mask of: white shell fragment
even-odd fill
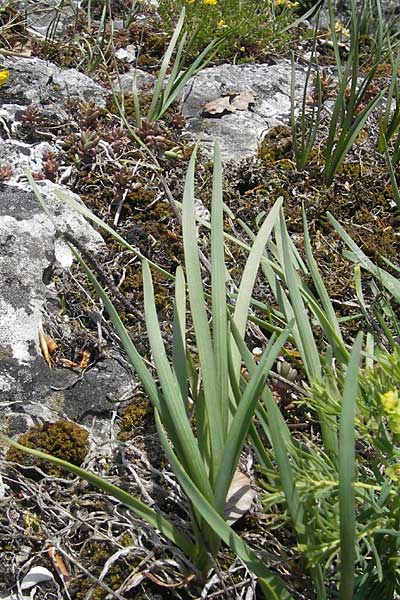
[[[24,577],[21,583],[21,590],[26,590],[38,584],[46,581],[50,581],[54,580],[53,574],[47,569],[43,567],[38,566],[32,568]]]

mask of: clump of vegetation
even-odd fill
[[[86,208],[69,202],[104,229],[110,251],[97,261],[69,237],[90,282],[83,288],[84,276],[72,267],[82,289],[66,298],[64,309],[88,327],[93,315],[88,292],[101,296],[101,318],[95,323],[109,334],[111,319],[147,396],[122,410],[118,441],[127,452],[136,430],[156,428],[168,462],[185,495],[181,516],[155,511],[144,486],[139,486],[146,503],[91,473],[77,469],[87,452],[87,432],[66,421],[39,426],[18,440],[35,457],[27,460],[16,443],[6,458],[56,475],[62,472],[40,449],[69,462],[64,466],[122,502],[179,547],[205,579],[213,560],[236,554],[259,579],[259,592],[285,600],[300,597],[298,580],[306,580],[307,597],[353,599],[379,596],[391,600],[399,590],[398,553],[400,457],[399,334],[398,239],[393,199],[397,189],[399,150],[399,92],[397,78],[400,58],[392,58],[396,38],[385,39],[378,0],[374,11],[366,0],[358,22],[353,1],[350,23],[334,20],[333,2],[328,0],[329,32],[303,28],[296,17],[312,6],[309,2],[230,0],[160,0],[164,23],[149,9],[143,22],[133,20],[143,4],[85,2],[67,36],[55,44],[52,35],[32,46],[33,53],[97,75],[105,84],[130,66],[114,52],[132,43],[138,53],[134,64],[158,75],[155,86],[125,95],[115,93],[104,109],[89,103],[69,103],[69,117],[62,123],[47,123],[33,104],[22,112],[19,134],[33,138],[58,133],[61,151],[43,156],[43,168],[34,177],[56,180],[69,167],[71,188],[80,194]],[[232,166],[223,184],[218,151],[211,183],[209,159],[199,161],[202,171],[196,176],[192,145],[181,135],[185,122],[176,102],[186,80],[209,60],[266,61],[270,53],[288,53],[292,45],[298,61],[311,56],[300,114],[296,113],[293,76],[291,123],[271,128],[260,144],[257,157]],[[247,439],[257,453],[265,514],[284,548],[271,567],[248,546],[244,529],[239,537],[229,526],[225,512],[230,484],[239,473],[240,455]],[[120,555],[104,580],[116,590],[125,578],[124,569],[137,566]],[[99,575],[113,546],[97,541],[86,546]],[[255,518],[250,517],[252,546],[267,551]],[[211,221],[197,222],[196,201],[212,209]],[[86,595],[93,583],[83,579],[76,597]],[[273,369],[271,359],[279,354],[289,360]],[[12,23],[12,12],[0,11],[1,23]],[[7,180],[11,167],[0,166],[0,179]],[[94,597],[103,598],[107,592],[95,583]],[[13,44],[12,27],[0,31]],[[196,55],[214,38],[200,62]],[[296,574],[294,583],[286,581],[288,569]],[[358,328],[367,330],[365,343],[357,334]],[[143,335],[142,303],[148,335]],[[181,183],[190,157],[185,189]],[[116,17],[124,22],[122,28],[114,28]],[[343,227],[326,213],[334,211]],[[174,32],[171,44],[165,26]]]
[[[187,58],[192,59],[209,41],[226,30],[231,30],[231,35],[219,49],[218,54],[218,59],[228,60],[233,59],[238,63],[249,62],[255,58],[259,60],[266,60],[270,53],[279,54],[297,39],[298,33],[283,31],[295,18],[299,2],[282,1],[268,2],[249,0],[160,0],[160,13],[163,19],[172,30],[175,18],[181,8],[185,6],[187,14],[187,27],[189,32],[195,36]]]
[[[73,422],[65,420],[59,420],[53,423],[46,423],[32,427],[27,433],[23,434],[18,438],[18,442],[25,447],[40,449],[56,457],[65,459],[75,465],[80,466],[83,462],[85,458],[89,447],[88,432],[84,428]],[[64,470],[59,466],[53,464],[33,457],[21,451],[11,447],[7,452],[6,459],[26,467],[32,466],[40,468],[43,472],[49,475],[58,476],[64,474]]]

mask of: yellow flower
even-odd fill
[[[196,1],[194,0],[186,0],[186,3],[188,4],[192,4]]]
[[[225,23],[224,19],[221,19],[221,20],[217,22],[217,27],[220,28],[225,28],[228,26]]]
[[[400,434],[400,400],[397,390],[391,390],[380,395],[380,399],[382,407],[384,412],[388,418],[388,423],[389,427],[393,433]]]
[[[350,37],[350,33],[349,29],[345,28],[344,24],[343,24],[340,20],[335,23],[335,31],[340,34],[344,37]]]
[[[1,70],[0,73],[0,87],[5,84],[9,77],[9,71],[7,70]]]
[[[400,480],[400,464],[396,464],[391,466],[386,467],[385,471],[387,475],[392,481],[397,482]]]
[[[217,4],[217,0],[203,0],[204,4],[209,5],[215,5]]]
[[[296,8],[299,6],[299,2],[298,1],[286,0],[275,0],[274,5],[275,3],[275,7],[280,7],[291,9]]]
[[[388,424],[391,431],[396,434],[400,434],[400,419],[399,415],[396,415],[396,416],[388,418]]]
[[[381,404],[383,409],[385,413],[392,416],[397,414],[400,418],[400,404],[397,390],[392,390],[380,395]]]

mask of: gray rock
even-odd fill
[[[254,154],[263,135],[273,126],[288,123],[290,112],[290,98],[291,66],[289,61],[281,60],[273,65],[223,65],[204,69],[188,83],[184,91],[183,112],[188,121],[188,131],[194,137],[200,137],[205,143],[206,148],[211,149],[215,138],[220,138],[222,158],[226,160],[237,160]],[[255,103],[250,105],[247,109],[228,114],[217,115],[213,117],[203,114],[203,105],[224,95],[239,93],[252,90],[256,95]],[[297,66],[296,71],[296,100],[302,97],[307,69]]]
[[[53,150],[54,152],[54,146],[46,142],[42,142],[35,144],[30,144],[14,139],[2,140],[0,137],[0,165],[8,165],[12,166],[12,174],[7,183],[14,186],[29,190],[29,186],[25,176],[25,171],[39,172],[42,170],[43,158],[44,153]]]
[[[51,122],[58,123],[66,122],[68,116],[64,109],[65,102],[71,99],[79,99],[89,101],[93,101],[100,106],[104,105],[110,92],[97,84],[93,80],[74,69],[62,69],[51,63],[38,59],[7,57],[3,62],[11,73],[6,85],[0,91],[0,166],[7,165],[12,167],[13,172],[9,183],[25,189],[29,189],[24,178],[24,170],[40,172],[42,168],[42,159],[44,152],[53,151],[57,154],[56,140],[47,142],[34,143],[30,140],[25,141],[26,136],[20,136],[22,123],[20,117],[23,110],[32,103],[38,106],[41,115]]]
[[[53,225],[30,188],[25,171],[41,172],[43,155],[47,151],[57,151],[56,142],[31,142],[19,139],[18,113],[32,102],[39,105],[40,111],[55,118],[65,119],[64,102],[71,98],[80,98],[104,104],[108,92],[76,70],[64,70],[38,59],[11,58],[4,61],[10,72],[10,79],[0,93],[0,122],[2,126],[0,141],[0,165],[12,165],[12,175],[7,184],[0,184],[0,390],[1,394],[0,415],[11,436],[24,432],[35,422],[52,421],[66,417],[89,424],[96,418],[96,436],[101,440],[115,400],[131,389],[131,375],[115,358],[106,357],[84,373],[72,371],[65,368],[49,368],[42,355],[39,343],[39,330],[49,314],[57,321],[58,300],[52,284],[53,269],[69,268],[74,260],[68,245],[56,235]],[[71,232],[82,245],[93,254],[99,253],[104,243],[102,238],[85,219],[55,197],[54,192],[65,187],[45,180],[36,182],[41,194],[52,211],[60,228]],[[66,315],[57,326],[64,336],[74,339],[74,330]],[[80,201],[78,196],[69,192],[76,201]]]
[[[14,187],[2,185],[0,189],[0,386],[1,398],[0,411],[3,418],[7,418],[12,431],[24,428],[26,420],[17,418],[18,413],[23,413],[40,421],[54,421],[63,416],[89,423],[95,414],[102,417],[110,412],[116,395],[123,394],[130,386],[130,375],[116,360],[107,357],[84,374],[65,369],[50,369],[42,356],[39,341],[39,331],[47,309],[46,299],[51,291],[49,274],[56,264],[56,254],[60,255],[60,241],[55,236],[54,228],[33,194]],[[85,247],[93,251],[99,251],[103,243],[101,236],[81,217],[57,200],[51,192],[58,187],[48,182],[40,182],[39,186],[62,226],[69,228]]]
[[[97,84],[89,77],[74,69],[62,69],[52,63],[36,58],[14,57],[6,57],[2,60],[3,66],[10,70],[10,77],[1,94],[7,103],[7,93],[14,99],[18,99],[18,104],[27,104],[34,103],[42,105],[56,105],[66,100],[79,98],[88,101],[92,101],[101,106],[105,104],[109,91]]]
[[[83,0],[68,0],[62,3],[58,0],[25,0],[19,4],[27,18],[27,27],[29,32],[36,37],[51,39],[60,39],[68,26],[74,23],[79,9]]]
[[[38,330],[42,319],[41,313],[45,299],[46,287],[43,281],[44,274],[55,261],[54,247],[55,231],[50,221],[43,211],[34,195],[9,186],[2,186],[0,195],[0,351],[10,359],[14,359],[20,364],[29,364],[37,355]],[[102,237],[91,228],[85,220],[52,197],[52,205],[64,227],[70,227],[85,245],[92,249],[102,243]]]

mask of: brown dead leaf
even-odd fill
[[[230,96],[223,96],[207,103],[203,107],[203,113],[213,115],[217,114],[221,114],[228,110],[230,105]]]
[[[222,96],[216,99],[206,103],[203,107],[203,114],[208,115],[221,115],[227,112],[229,113],[233,113],[239,110],[247,110],[250,104],[255,103],[256,94],[252,91],[244,91],[244,92]]]
[[[54,546],[50,546],[47,551],[47,553],[54,569],[56,571],[60,578],[67,582],[70,577],[70,574],[61,556],[57,551]]]
[[[235,96],[231,102],[230,109],[233,113],[237,110],[247,110],[250,104],[254,104],[256,95],[253,91],[245,91]]]
[[[182,579],[182,580],[176,583],[169,583],[162,580],[150,572],[143,572],[142,574],[148,579],[156,584],[161,587],[168,588],[180,588],[186,586],[189,582],[195,578],[195,574],[190,574]]]
[[[45,335],[43,330],[40,326],[38,333],[39,337],[39,341],[43,356],[49,368],[52,368],[52,361],[51,354],[49,349],[48,340],[49,338]]]
[[[71,368],[80,368],[80,363],[78,363],[74,361],[69,360],[69,359],[62,358],[61,357],[60,362],[64,367]]]
[[[79,368],[82,369],[82,370],[87,368],[89,364],[91,358],[91,354],[89,350],[83,350],[80,354],[81,362],[80,360]]]

